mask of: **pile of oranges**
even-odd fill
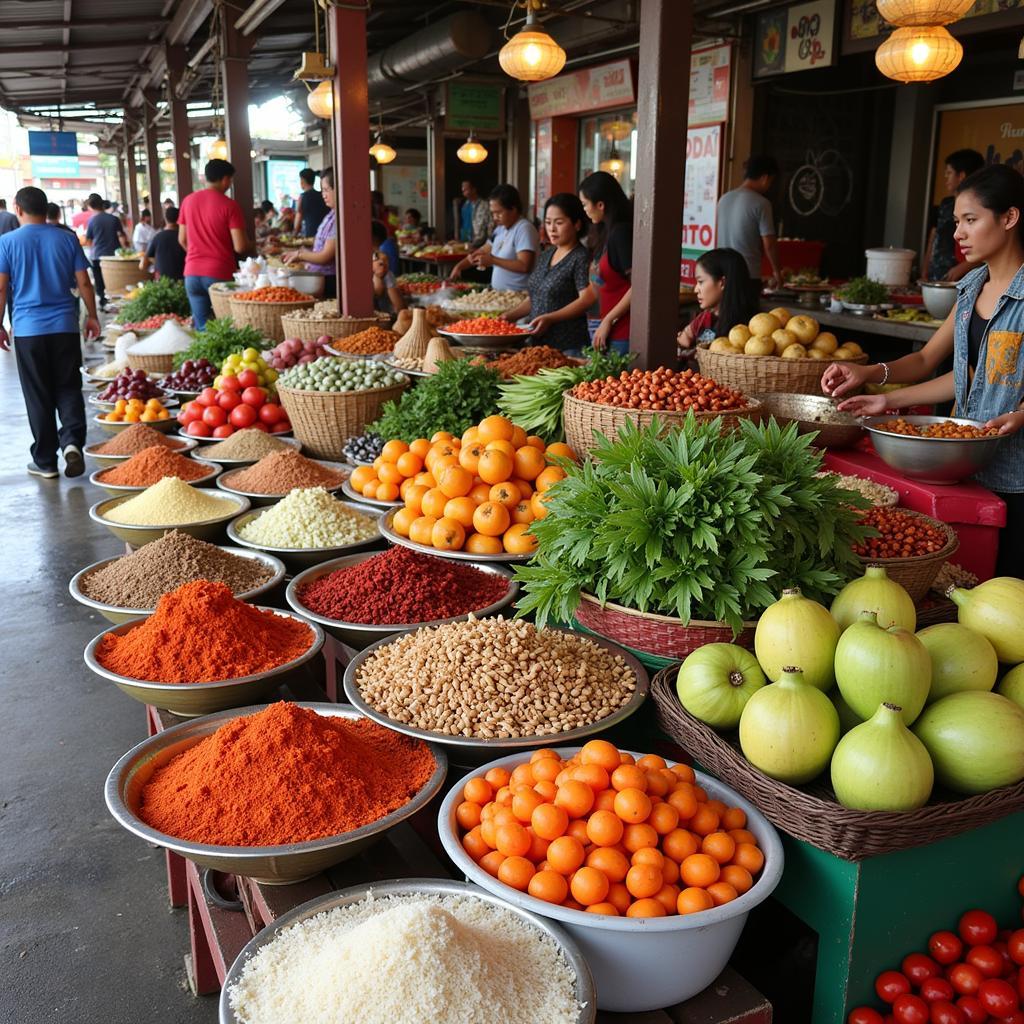
[[[536,538],[527,532],[531,522],[548,514],[541,495],[566,474],[550,460],[555,456],[576,459],[572,448],[560,442],[547,446],[539,436],[529,436],[505,417],[494,415],[486,418],[458,439],[445,431],[408,443],[390,439],[371,467],[358,467],[351,476],[351,486],[365,497],[386,501],[402,500],[403,506],[394,513],[392,528],[415,543],[441,551],[465,551],[475,554],[529,554],[536,548]]]
[[[636,759],[602,739],[587,742],[573,758],[563,761],[553,749],[540,749],[511,772],[499,767],[467,780],[456,813],[463,847],[478,865],[509,886],[544,901],[577,910],[613,916],[646,917],[692,914],[728,903],[752,888],[765,860],[742,810],[709,798],[687,765],[668,767],[662,758],[651,754]]]
[[[111,411],[100,416],[100,419],[108,422],[145,423],[169,419],[171,415],[159,399],[155,398],[144,400],[135,398],[129,399],[119,398]]]

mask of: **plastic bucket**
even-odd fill
[[[866,277],[885,285],[901,287],[909,285],[912,267],[916,254],[915,250],[887,247],[864,250],[867,260]]]

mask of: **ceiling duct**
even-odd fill
[[[493,49],[496,37],[496,29],[477,12],[464,10],[412,34],[402,41],[370,57],[368,64],[368,90],[371,101],[399,93],[407,88],[450,73],[468,62],[480,59]]]

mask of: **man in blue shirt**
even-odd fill
[[[16,360],[34,443],[28,473],[47,479],[57,478],[57,449],[62,449],[67,477],[79,476],[85,470],[82,450],[86,437],[86,420],[79,373],[81,350],[77,301],[70,293],[76,286],[87,308],[86,339],[100,335],[93,288],[88,275],[88,264],[76,235],[46,224],[47,198],[41,189],[26,186],[17,193],[14,202],[21,228],[0,237],[0,310],[4,307],[9,292],[14,304],[13,327]],[[0,325],[0,350],[8,351],[11,343],[6,330]]]
[[[17,217],[8,211],[5,199],[0,199],[0,236],[10,232],[18,228],[19,224]]]
[[[86,238],[92,245],[92,267],[101,309],[106,307],[106,298],[105,285],[100,261],[101,257],[115,255],[118,246],[128,248],[128,240],[120,219],[105,210],[105,203],[97,194],[90,198],[90,207],[96,211],[86,227]]]

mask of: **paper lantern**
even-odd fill
[[[171,157],[165,157],[160,163],[160,168],[164,173],[169,175],[175,173],[176,167],[174,159]]]
[[[393,161],[397,157],[397,152],[389,145],[385,143],[378,138],[373,145],[369,148],[369,152],[379,164],[387,164]]]
[[[229,153],[227,142],[222,138],[217,138],[214,142],[210,144],[208,151],[208,155],[210,159],[218,159],[227,160]]]
[[[471,134],[463,145],[458,149],[457,154],[458,159],[462,162],[470,164],[479,164],[486,160],[488,155],[488,150]]]
[[[518,80],[530,82],[541,81],[557,75],[565,65],[566,53],[552,37],[545,32],[537,30],[532,8],[528,13],[524,29],[508,40],[499,52],[499,64],[508,75]]]
[[[323,81],[307,95],[307,104],[309,109],[317,118],[330,119],[333,113],[333,82],[329,79]]]
[[[879,14],[889,23],[901,27],[911,27],[945,25],[963,18],[974,5],[975,0],[876,0],[876,6]]]
[[[963,47],[944,27],[938,26],[897,28],[878,48],[875,55],[876,66],[883,74],[892,79],[906,83],[929,82],[947,75],[959,65],[963,55]]]

